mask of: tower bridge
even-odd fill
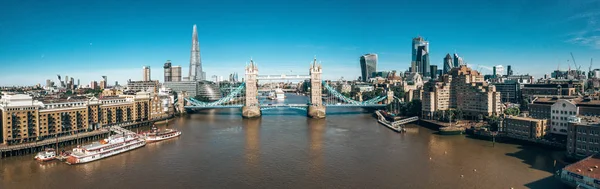
[[[325,118],[327,108],[369,107],[378,108],[383,108],[394,99],[393,92],[389,90],[386,95],[380,96],[364,101],[357,101],[343,95],[335,89],[322,80],[322,67],[315,58],[309,68],[309,75],[258,75],[258,68],[252,59],[245,69],[245,81],[238,86],[230,89],[229,94],[214,102],[205,102],[192,98],[184,98],[188,105],[183,107],[188,110],[230,108],[241,108],[243,118],[249,118],[260,117],[263,111],[273,109],[288,108],[306,111],[308,117],[317,118]],[[310,80],[309,84],[310,86],[309,99],[306,104],[268,104],[259,102],[258,98],[259,90],[257,86],[259,80]]]

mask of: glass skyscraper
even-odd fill
[[[413,38],[412,45],[412,50],[411,71],[413,72],[417,72],[426,77],[430,76],[429,53],[429,42],[424,40],[420,35],[419,37]]]
[[[374,74],[376,74],[377,59],[377,54],[366,54],[360,57],[361,76],[363,82],[369,81],[368,80],[373,77]]]

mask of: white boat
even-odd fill
[[[45,150],[41,152],[38,152],[34,158],[35,160],[42,161],[48,161],[56,159],[56,151],[54,149],[50,148]]]
[[[173,130],[175,129],[170,129],[160,130],[153,126],[151,131],[147,133],[144,133],[144,139],[148,142],[154,142],[169,139],[177,137],[181,135],[182,134],[181,131]]]
[[[275,89],[274,91],[270,92],[268,98],[272,100],[279,99],[285,99],[285,94],[283,90],[279,88]]]
[[[79,146],[73,149],[72,153],[67,157],[67,164],[78,164],[85,163],[97,160],[128,151],[144,146],[147,142],[136,134],[129,134],[121,135],[116,135],[110,136],[106,139],[104,139],[99,142],[95,142],[91,144],[83,146]]]

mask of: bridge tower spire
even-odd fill
[[[251,58],[250,63],[246,66],[245,71],[245,79],[246,77],[245,86],[245,102],[242,108],[242,116],[245,118],[251,118],[260,117],[261,115],[260,105],[257,98],[258,93],[257,82],[258,69],[256,65]]]
[[[326,108],[322,102],[322,77],[321,79],[322,69],[321,64],[318,64],[315,56],[309,70],[310,76],[310,87],[311,85],[310,94],[310,103],[307,109],[307,116],[314,118],[324,118],[326,115]]]

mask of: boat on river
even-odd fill
[[[56,159],[56,151],[52,148],[48,148],[41,152],[38,152],[34,158],[36,160],[44,162],[45,161],[50,161]]]
[[[163,140],[165,140],[177,137],[181,135],[182,133],[183,132],[173,129],[167,129],[161,130],[153,126],[151,131],[143,134],[143,138],[148,142],[155,142]]]
[[[71,154],[67,158],[67,163],[72,165],[85,163],[97,160],[115,155],[142,147],[146,144],[146,141],[137,134],[120,134],[116,135],[110,136],[108,138],[104,139],[99,142],[95,142],[91,144],[77,147],[73,149]]]

